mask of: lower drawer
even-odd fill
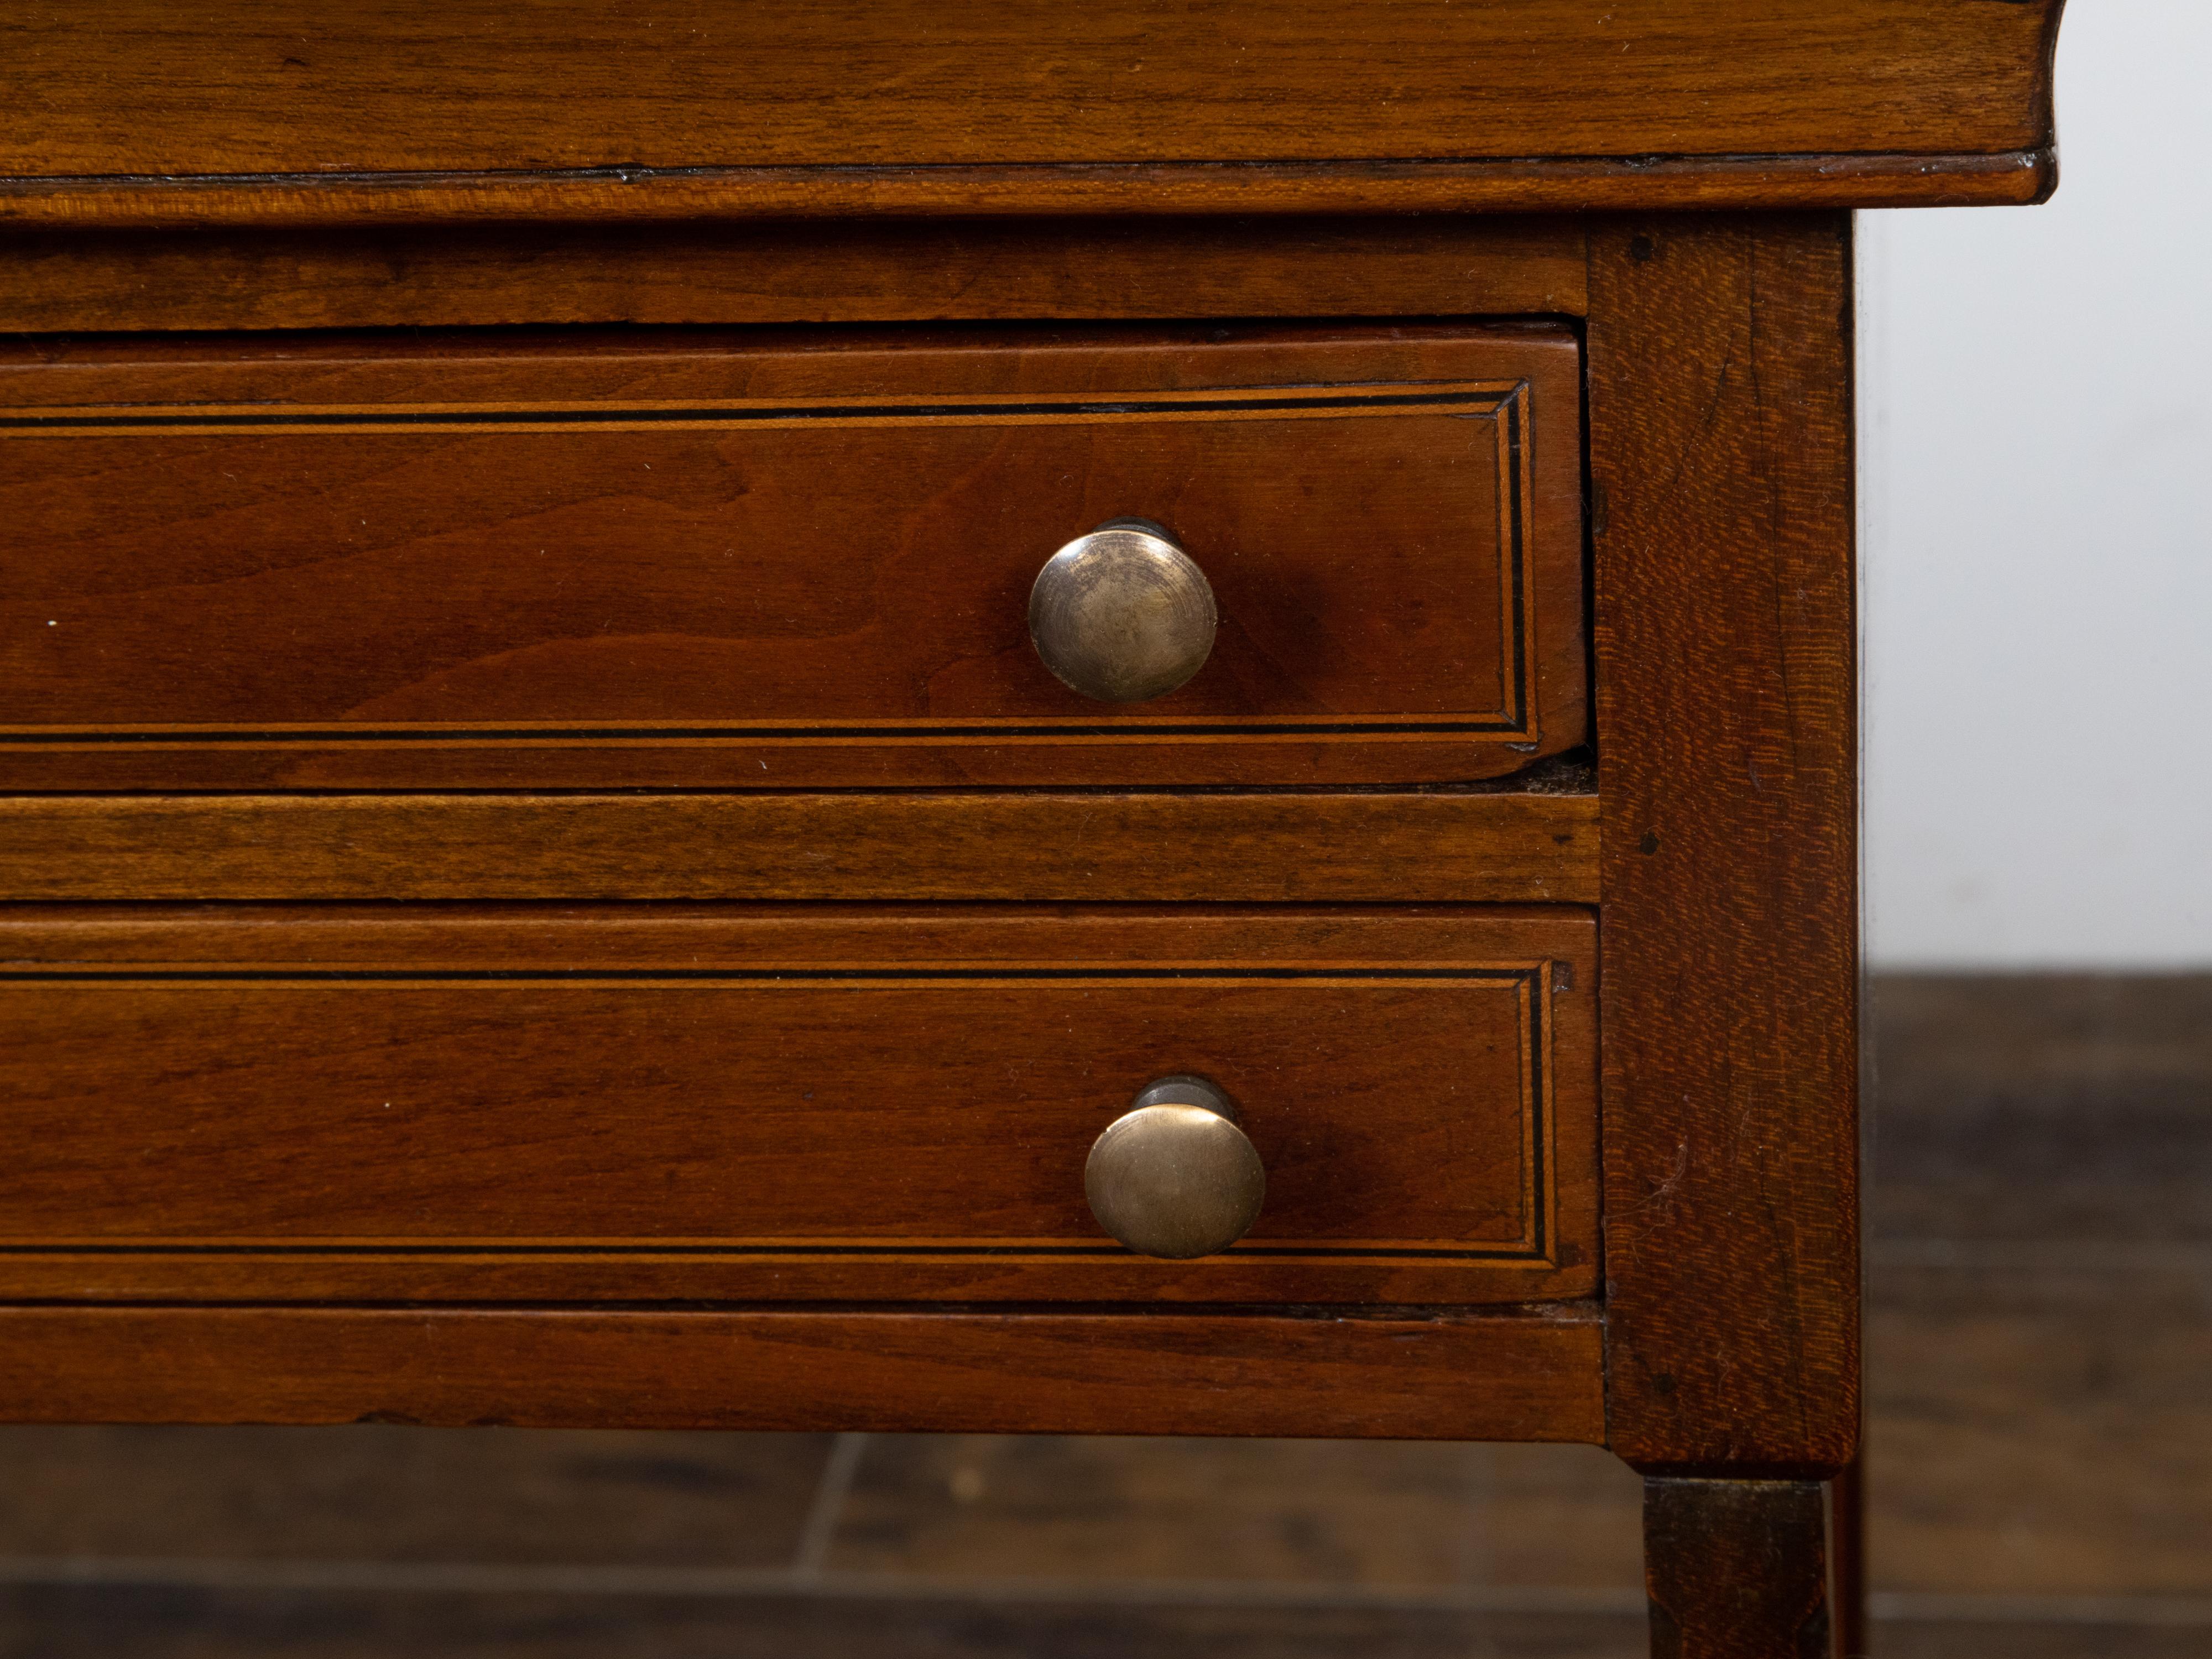
[[[386,908],[15,910],[0,926],[0,1090],[9,1157],[0,1163],[0,1298],[516,1301],[955,1300],[1476,1303],[1578,1297],[1596,1287],[1595,920],[1577,909],[1321,910]],[[1265,1170],[1265,1205],[1243,1240],[1217,1255],[1175,1261],[1133,1255],[1104,1233],[1085,1202],[1085,1164],[1095,1140],[1155,1079],[1201,1076],[1227,1097]]]

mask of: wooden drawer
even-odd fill
[[[657,331],[500,341],[482,336],[19,344],[0,363],[0,675],[11,693],[0,733],[0,789],[1403,783],[1479,780],[1578,743],[1584,734],[1578,343],[1565,327],[1533,324],[1319,330],[740,335]],[[1208,576],[1221,613],[1212,657],[1182,690],[1135,706],[1089,701],[1047,672],[1028,639],[1030,585],[1057,547],[1120,516],[1168,526]]]
[[[0,1082],[9,1156],[0,1175],[0,1297],[219,1300],[1208,1300],[1249,1303],[1522,1301],[1590,1293],[1596,1286],[1594,919],[1581,910],[1184,910],[755,908],[391,909],[247,909],[18,912],[0,925]],[[1132,1255],[1105,1236],[1085,1208],[1085,1162],[1094,1139],[1147,1083],[1166,1073],[1200,1073],[1226,1090],[1267,1172],[1260,1223],[1226,1254],[1178,1263]]]

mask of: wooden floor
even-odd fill
[[[595,1435],[363,1428],[327,1431],[0,1430],[0,1658],[435,1658],[1116,1659],[1443,1659],[1443,1655],[1606,1659],[1643,1653],[1634,1479],[1589,1449],[1264,1442]],[[2164,980],[1884,980],[1876,988],[1879,1101],[1869,1269],[1875,1651],[1888,1659],[2212,1656],[2212,977]]]

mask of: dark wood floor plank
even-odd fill
[[[1139,1652],[1149,1659],[1645,1659],[1644,1620],[1632,1614],[1299,1606],[1134,1606],[1117,1601],[974,1601],[959,1599],[845,1600],[802,1594],[722,1598],[313,1589],[272,1592],[185,1586],[49,1583],[0,1586],[0,1653],[48,1659],[386,1659],[403,1652],[433,1659],[1122,1659]],[[1882,1620],[1876,1628],[1878,1659],[2202,1659],[2208,1632],[2203,1626],[1946,1619]]]
[[[2212,1595],[2212,1271],[2021,1273],[1987,1269],[1885,1269],[1875,1274],[1869,1330],[1871,1571],[1876,1589],[2021,1595]]]
[[[2212,1240],[2212,975],[1887,975],[1876,980],[1869,1006],[1875,1061],[1873,1236],[2023,1240]]]
[[[2212,1646],[2212,1628],[2087,1622],[2046,1623],[1969,1620],[1881,1621],[1876,1626],[1878,1659],[2201,1659]]]
[[[41,1557],[625,1564],[664,1567],[780,1568],[792,1561],[828,1456],[829,1436],[630,1432],[476,1432],[364,1425],[334,1431],[288,1428],[203,1430],[160,1426],[0,1427],[0,1557]]]
[[[1410,1443],[1367,1447],[1343,1441],[1188,1442],[1152,1439],[872,1436],[842,1518],[830,1565],[842,1571],[1161,1583],[1232,1581],[1358,1586],[1364,1589],[1543,1586],[1626,1591],[1639,1582],[1639,1483],[1627,1468],[1597,1448],[1553,1449],[1506,1445]]]
[[[46,1585],[0,1588],[0,1652],[51,1659],[388,1659],[407,1653],[426,1659],[1643,1659],[1643,1620],[1634,1615],[1470,1613],[1455,1610],[1227,1607],[1144,1607],[1116,1603],[978,1603],[958,1600],[837,1600],[804,1595],[713,1599],[314,1591],[277,1593],[171,1588]]]

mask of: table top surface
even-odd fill
[[[0,19],[0,91],[27,118],[0,135],[0,226],[740,217],[760,215],[1317,212],[1860,206],[2036,201],[2056,185],[2050,66],[2063,0],[1802,0],[1788,5],[1747,0],[1494,0],[1471,5],[1327,0],[1215,0],[1191,7],[1123,0],[1075,8],[1012,0],[951,9],[916,0],[859,4],[776,0],[737,8],[673,0],[520,9],[490,0],[378,0],[303,21],[278,0],[234,0],[208,18],[145,0],[105,1]]]

